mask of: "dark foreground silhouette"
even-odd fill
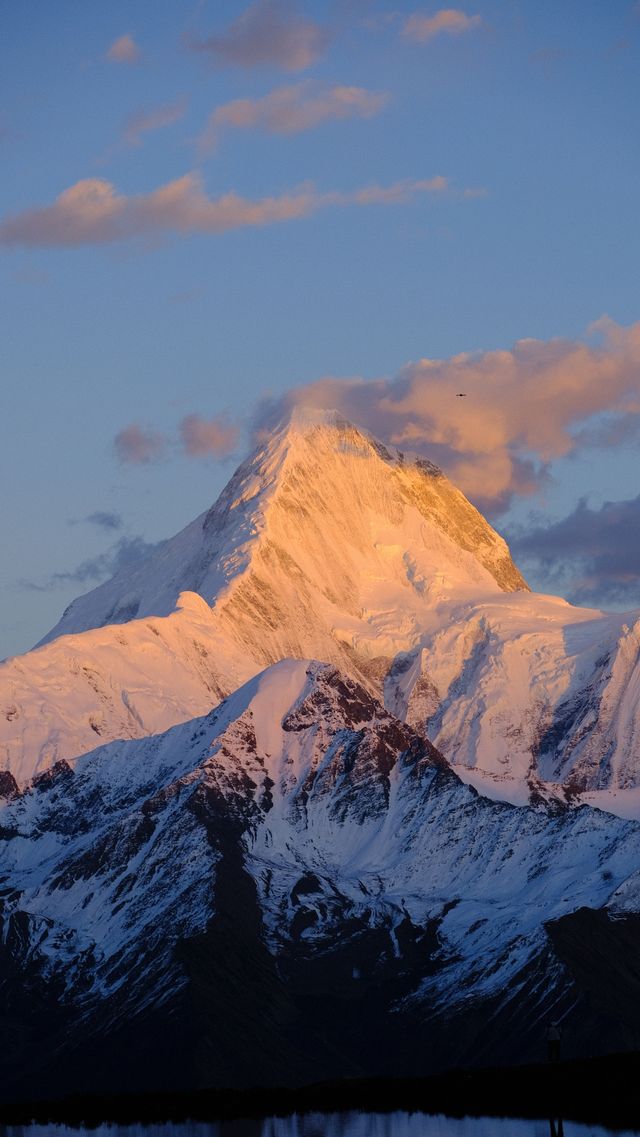
[[[207,1120],[285,1116],[295,1112],[338,1112],[356,1110],[381,1113],[395,1111],[443,1113],[453,1116],[495,1116],[529,1118],[563,1118],[611,1127],[632,1128],[640,1123],[640,1053],[627,1053],[583,1061],[471,1070],[457,1070],[421,1079],[354,1079],[326,1082],[296,1088],[232,1090],[211,1089],[188,1093],[125,1094],[111,1097],[94,1095],[70,1097],[54,1101],[25,1102],[0,1105],[0,1124],[59,1123],[92,1125],[108,1121],[120,1123]]]

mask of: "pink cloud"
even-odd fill
[[[418,193],[442,194],[450,189],[448,179],[439,175],[430,179],[401,181],[386,187],[374,186],[366,187],[353,193],[352,200],[356,205],[385,205],[400,204],[408,201]]]
[[[372,186],[348,192],[320,192],[311,184],[280,196],[251,201],[233,192],[214,199],[207,197],[199,174],[190,173],[149,193],[128,197],[118,193],[112,183],[100,178],[85,179],[65,190],[52,205],[29,209],[0,221],[0,246],[57,247],[76,247],[92,244],[104,244],[150,234],[175,233],[220,233],[241,227],[266,225],[306,217],[327,207],[396,204],[421,194],[439,194],[448,187],[445,179],[439,176],[426,180],[403,181],[386,187]]]
[[[229,26],[225,32],[200,40],[189,41],[189,46],[194,50],[209,54],[213,60],[223,65],[233,65],[247,68],[270,65],[292,72],[304,71],[322,55],[329,41],[329,33],[318,24],[297,14],[293,3],[283,0],[257,0]]]
[[[111,44],[106,53],[106,57],[109,62],[120,64],[135,64],[140,58],[140,51],[134,40],[130,34],[125,34],[118,38]]]
[[[470,31],[478,27],[483,23],[479,15],[469,16],[457,9],[442,9],[431,16],[417,12],[408,17],[402,27],[402,34],[404,38],[417,42],[424,43],[440,35],[456,36]]]
[[[242,98],[220,106],[211,114],[206,129],[199,141],[201,153],[211,151],[224,131],[231,129],[260,129],[273,134],[295,134],[314,128],[327,121],[358,117],[369,118],[379,113],[389,101],[389,94],[372,92],[359,87],[339,86],[323,88],[311,83],[301,83],[280,88],[259,99]]]
[[[185,452],[189,457],[202,457],[206,456],[225,457],[233,450],[237,442],[239,434],[238,427],[231,423],[223,415],[218,415],[209,420],[204,419],[196,414],[190,414],[184,418],[180,424],[180,432],[182,444]]]
[[[173,103],[146,110],[140,110],[131,115],[126,121],[123,133],[123,137],[126,144],[131,147],[135,147],[141,144],[142,135],[160,129],[170,126],[183,118],[186,111],[186,100],[182,98]]]
[[[119,462],[133,464],[147,464],[155,460],[162,458],[166,450],[167,440],[163,435],[133,423],[119,431],[114,438],[114,446]]]
[[[597,347],[570,340],[521,340],[511,349],[465,354],[442,360],[423,359],[408,365],[394,379],[373,381],[325,379],[291,392],[274,412],[279,414],[293,403],[335,409],[389,443],[419,451],[439,464],[474,501],[494,511],[505,506],[511,496],[534,493],[546,481],[550,462],[575,451],[583,443],[585,425],[597,415],[623,416],[630,437],[629,417],[634,416],[640,425],[640,322],[625,329],[607,319],[597,325],[604,342]]]

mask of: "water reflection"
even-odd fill
[[[74,1128],[62,1125],[41,1125],[0,1127],[0,1137],[610,1137],[613,1131],[606,1128],[553,1119],[549,1121],[485,1118],[451,1118],[440,1115],[396,1113],[386,1115],[358,1113],[330,1114],[311,1114],[290,1117],[203,1123],[193,1122],[125,1126],[104,1124],[89,1128]],[[640,1130],[618,1131],[615,1137],[638,1137]]]

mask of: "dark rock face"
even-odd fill
[[[48,790],[52,787],[68,781],[73,775],[73,771],[67,760],[59,760],[51,767],[34,777],[31,785],[40,792]]]
[[[582,1057],[609,1051],[640,1050],[640,913],[614,916],[606,910],[580,909],[548,925],[547,930],[554,952],[563,965],[573,998],[578,1002],[580,1029],[574,1032],[569,1021],[566,1040],[572,1054]]]
[[[18,794],[18,786],[16,781],[12,774],[8,771],[0,771],[0,799],[10,799],[14,797]]]
[[[0,1061],[6,1098],[80,1091],[294,1084],[344,1076],[419,1074],[452,1066],[544,1058],[543,1017],[567,1014],[566,1052],[578,1054],[640,1045],[640,974],[636,965],[640,917],[620,909],[620,890],[640,858],[640,827],[589,809],[516,808],[484,799],[461,783],[430,743],[383,708],[365,689],[327,665],[285,661],[223,703],[210,715],[153,738],[108,744],[71,767],[62,762],[0,810],[2,853],[0,876],[0,1030],[5,1043]],[[605,905],[618,894],[615,921]]]

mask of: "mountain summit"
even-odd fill
[[[309,640],[310,622],[319,635],[319,623],[370,625],[369,638],[378,636],[381,618],[392,608],[395,616],[387,625],[409,622],[420,610],[453,592],[527,589],[527,585],[513,563],[505,542],[435,464],[389,449],[333,412],[298,410],[240,465],[212,508],[146,558],[73,602],[42,644],[65,634],[144,617],[169,615],[183,591],[198,593],[218,614],[225,629],[240,641],[259,639],[264,664],[287,655],[325,657]]]

